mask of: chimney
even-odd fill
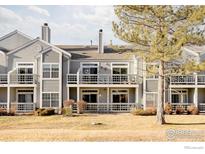
[[[103,40],[103,31],[101,28],[99,31],[99,40],[98,49],[98,53],[104,53],[104,49]]]
[[[50,43],[50,37],[51,31],[48,25],[48,23],[44,23],[44,25],[42,27],[42,40],[46,41],[46,42]]]

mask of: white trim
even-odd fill
[[[17,30],[15,30],[11,32],[1,37],[0,36],[0,41],[1,41],[16,34],[18,33],[19,34],[31,40],[33,39],[33,38],[25,34],[24,33]]]
[[[118,92],[114,94],[127,94],[128,96],[127,100],[128,98],[128,103],[127,101],[128,105],[130,103],[129,100],[130,95],[129,90],[129,88],[125,89],[124,88],[122,89],[123,88],[118,89],[116,88],[112,88],[111,91],[111,101],[109,102],[114,103],[113,100],[113,90],[117,90],[117,91],[121,90],[125,90],[128,92]],[[121,103],[120,101],[119,103]],[[116,102],[115,101],[115,103],[116,103]]]
[[[63,76],[62,75],[62,68],[63,58],[62,60],[63,56],[62,53],[59,53],[59,66],[58,64],[59,70],[58,69],[59,73],[58,71],[59,75],[58,73],[59,81],[59,109],[63,108],[62,107],[62,97],[63,99],[62,95],[63,97],[62,88],[62,83],[63,85],[62,80]],[[59,115],[61,112],[61,110],[59,110]]]
[[[7,55],[9,55],[18,51],[24,48],[29,46],[34,43],[36,43],[39,39],[40,38],[35,38],[37,39],[34,39],[30,41],[15,49],[8,52]]]
[[[41,53],[40,60],[40,78],[39,76],[40,80],[40,108],[42,108],[42,92],[43,91],[42,87],[43,89],[42,84],[43,70],[43,56]]]
[[[41,53],[47,52],[48,49],[48,52],[51,48],[53,51],[64,53],[64,54],[69,56],[70,58],[71,56],[71,54],[70,53],[65,51],[65,50],[60,49],[60,48],[53,45],[45,41],[40,39],[39,41],[49,46],[48,48],[44,49]]]

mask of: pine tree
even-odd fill
[[[203,45],[205,42],[204,34],[205,14],[205,6],[154,6],[124,5],[122,6],[114,6],[115,13],[119,20],[113,22],[113,30],[118,38],[132,45],[133,47],[132,51],[143,58],[147,62],[157,62],[159,66],[157,67],[158,81],[158,91],[157,114],[157,123],[161,124],[165,123],[165,118],[163,113],[164,95],[164,80],[166,76],[172,73],[181,72],[189,72],[195,71],[204,66],[204,64],[199,66],[196,62],[190,60],[179,66],[169,65],[179,59],[182,54],[183,48],[184,46],[195,45]]]

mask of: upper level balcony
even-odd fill
[[[170,79],[170,85],[205,85],[205,75],[200,75],[194,74],[196,75],[188,75],[184,76],[186,75],[180,76],[171,76]]]
[[[68,74],[67,77],[67,84],[128,84],[138,84],[140,81],[140,79],[137,74]]]
[[[12,75],[6,74],[0,74],[0,84],[37,84],[37,75],[35,74],[10,74]]]

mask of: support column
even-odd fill
[[[70,100],[70,87],[67,87],[67,100]]]
[[[37,89],[36,91],[37,87],[34,87],[34,97],[33,95],[34,99],[33,102],[34,100],[34,110],[36,106],[37,108]]]
[[[143,63],[143,108],[146,109],[146,64],[144,60]]]
[[[11,112],[10,111],[10,87],[8,85],[7,90],[7,113]]]
[[[172,103],[172,91],[170,86],[169,91],[169,102]]]
[[[197,108],[198,106],[198,88],[195,88],[194,91],[194,103]]]
[[[135,103],[138,104],[139,102],[138,89],[138,87],[136,87],[135,90]]]
[[[42,88],[43,80],[42,82],[43,72],[43,56],[41,53],[40,60],[40,72],[39,70],[40,74],[40,102],[39,100],[40,104],[40,108],[42,108],[43,104],[42,106]]]
[[[77,87],[77,101],[81,100],[80,99],[80,87]]]
[[[110,97],[109,90],[110,90],[108,86],[107,88],[107,112],[109,112],[109,107]]]

